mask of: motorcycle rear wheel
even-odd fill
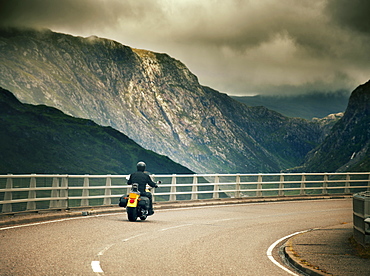
[[[138,216],[137,213],[137,208],[131,207],[127,207],[126,209],[128,217],[128,220],[131,221],[136,221]]]

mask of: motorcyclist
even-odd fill
[[[146,184],[147,184],[152,187],[158,187],[156,183],[152,181],[152,180],[149,175],[145,172],[146,164],[142,161],[141,161],[137,163],[137,171],[131,174],[127,183],[128,185],[132,185],[133,183],[137,183],[138,185],[138,189],[141,195],[141,196],[145,196],[149,198],[150,204],[149,210],[148,211],[148,215],[150,215],[154,214],[154,212],[152,202],[152,195],[150,192],[146,192]]]

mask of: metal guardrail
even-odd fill
[[[282,173],[258,174],[223,174],[165,175],[152,175],[153,180],[162,180],[160,187],[152,191],[155,201],[171,201],[228,198],[259,197],[277,196],[314,195],[352,194],[364,191],[370,191],[370,172],[362,173],[296,173],[286,174]],[[0,175],[0,199],[1,213],[6,214],[27,211],[35,211],[47,209],[66,209],[75,207],[106,206],[118,204],[118,198],[123,194],[127,193],[130,187],[126,183],[126,175],[40,175],[36,174],[26,175]]]

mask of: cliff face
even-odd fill
[[[34,104],[43,104],[55,107],[70,115],[94,120],[98,124],[111,126],[124,133],[144,147],[164,155],[196,172],[202,173],[251,172],[274,172],[300,164],[307,153],[322,141],[324,134],[318,123],[286,117],[262,107],[250,108],[210,88],[201,86],[196,77],[181,62],[166,55],[143,50],[133,49],[113,41],[94,37],[82,38],[45,31],[41,32],[29,30],[0,30],[0,86],[12,91],[21,101]]]
[[[333,126],[330,133],[322,144],[316,149],[310,152],[302,169],[305,171],[323,171],[327,172],[340,171],[369,171],[370,167],[370,80],[366,83],[361,85],[352,92],[348,105],[343,117]]]

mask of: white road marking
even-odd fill
[[[130,237],[122,240],[124,242],[126,242],[132,239],[145,235],[145,233],[141,233],[143,234],[140,234],[133,236]]]
[[[221,219],[213,221],[213,223],[222,222],[227,221],[236,220],[239,218],[227,218],[225,219]]]
[[[93,272],[98,273],[104,273],[100,265],[100,261],[93,261],[92,260],[91,265]],[[107,246],[97,254],[97,256],[101,256],[108,250],[113,246],[116,244],[111,244]],[[126,242],[132,239],[136,238],[140,236],[142,236],[146,233],[142,233],[122,240],[122,242]]]
[[[294,233],[286,236],[274,242],[268,249],[266,253],[268,258],[277,266],[292,275],[299,276],[299,274],[297,274],[291,271],[285,267],[280,264],[280,263],[276,261],[272,255],[272,252],[276,245],[285,240],[295,235],[311,231],[312,229],[308,230],[306,230]]]
[[[93,261],[92,260],[91,265],[93,272],[99,273],[103,273],[104,272],[101,268],[100,263],[99,261]]]
[[[161,229],[158,231],[167,231],[168,230],[182,227],[194,225],[192,224],[182,224],[184,225],[180,225],[166,228]]]
[[[107,246],[96,255],[101,256],[115,244],[111,244]]]
[[[65,221],[79,219],[85,219],[90,217],[85,216],[83,217],[77,217],[69,218],[54,220],[40,222],[34,223],[25,224],[19,225],[11,226],[0,228],[0,230],[4,230],[20,228],[24,227],[40,225],[44,224],[48,224],[52,223]]]
[[[17,225],[5,227],[0,228],[0,231],[3,230],[13,229],[31,226],[35,226],[40,225],[53,223],[67,221],[71,220],[84,219],[94,218],[98,217],[107,216],[111,216],[121,214],[123,213],[111,213],[109,214],[102,214],[86,216],[80,216],[67,218],[52,220],[39,222],[26,224]]]

